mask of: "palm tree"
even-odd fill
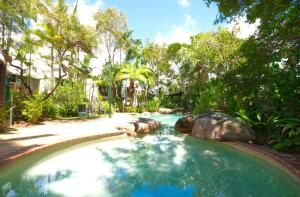
[[[128,88],[126,84],[125,97],[126,100],[127,96],[127,92],[129,92],[131,99],[131,104],[134,104],[137,98],[136,90],[136,86],[135,81],[137,81],[141,83],[141,84],[150,85],[150,86],[154,84],[153,76],[153,72],[145,65],[134,64],[126,63],[127,64],[123,64],[123,66],[117,75],[116,78],[117,81],[125,80],[129,79],[130,80],[130,84]]]

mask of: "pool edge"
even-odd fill
[[[273,150],[271,148],[265,147],[259,147],[259,146],[241,142],[222,142],[225,144],[233,148],[241,150],[260,158],[269,163],[281,169],[282,170],[290,176],[296,181],[300,184],[300,170],[297,168],[295,166],[285,159],[279,156],[279,154],[284,154]],[[293,156],[291,155],[289,155],[289,156]],[[296,160],[299,161],[299,159]],[[289,154],[285,154],[286,155],[287,155]]]
[[[125,135],[125,132],[119,131],[118,132],[114,132],[104,133],[96,135],[93,135],[76,138],[71,138],[63,140],[48,144],[45,144],[37,147],[33,147],[24,151],[26,149],[22,149],[18,151],[13,155],[5,159],[1,160],[0,161],[0,169],[8,165],[12,162],[16,160],[18,160],[25,157],[26,156],[36,153],[43,150],[53,148],[57,146],[61,146],[65,145],[66,147],[82,143],[91,141],[96,140],[113,137],[121,136]]]

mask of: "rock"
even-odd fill
[[[132,124],[127,124],[129,125],[122,126],[118,126],[115,128],[125,133],[130,136],[135,136],[137,135],[135,131],[135,126]]]
[[[153,132],[161,126],[161,123],[158,121],[153,120],[148,118],[140,118],[136,121],[131,123],[131,124],[120,126],[118,126],[115,128],[125,133],[129,136],[136,136],[137,134]]]
[[[185,112],[186,111],[182,108],[175,108],[177,109],[173,109],[172,112],[172,113],[176,113],[181,114]]]
[[[211,113],[207,113],[199,115],[196,119],[192,131],[192,135],[199,138],[215,140],[222,141],[251,141],[255,139],[255,132],[247,124],[228,115],[220,113],[212,112]]]
[[[173,113],[173,110],[172,109],[164,108],[159,108],[158,112],[161,114],[169,114]]]
[[[151,113],[149,112],[143,112],[141,115],[141,116],[146,117],[152,116],[151,115]]]
[[[183,117],[177,120],[176,124],[175,125],[175,130],[185,133],[186,133],[190,134],[192,131],[194,125],[194,121],[195,121],[194,117],[190,116],[186,116],[184,117]]]
[[[161,126],[161,123],[158,121],[152,119],[146,118],[139,118],[139,120],[134,123],[135,128],[135,132],[138,133],[147,133],[155,131],[155,130]]]

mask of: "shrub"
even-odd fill
[[[87,102],[87,99],[86,94],[84,90],[84,85],[80,83],[66,81],[63,85],[58,88],[53,98],[52,97],[54,104],[59,106],[55,110],[54,108],[50,106],[52,111],[51,113],[57,113],[53,111],[57,110],[58,110],[60,115],[63,116],[69,116],[78,115],[78,109],[79,107]]]
[[[28,95],[27,97],[24,93],[12,90],[10,90],[10,94],[12,95],[13,101],[13,105],[14,107],[13,112],[13,116],[14,120],[21,120],[25,118],[22,114],[22,110],[23,111],[25,106],[23,102],[27,100],[28,100]]]
[[[48,118],[55,118],[59,116],[60,108],[61,108],[60,105],[58,105],[54,102],[52,98],[49,99],[43,102],[43,117]]]
[[[158,111],[160,106],[160,102],[156,99],[155,98],[152,100],[148,101],[145,105],[145,107],[146,111],[153,112],[154,112]]]
[[[200,96],[196,101],[196,102],[195,106],[194,111],[195,114],[202,113],[206,112],[209,108],[210,107],[209,102],[210,100],[208,96],[206,95],[202,95],[204,96]]]
[[[42,116],[43,114],[43,101],[41,96],[37,94],[28,100],[24,101],[23,100],[24,108],[22,111],[22,115],[30,122],[33,123],[37,123]]]
[[[6,109],[5,108],[1,108],[3,109],[0,109],[0,132],[4,132],[7,125],[8,114]]]
[[[131,106],[126,106],[126,110],[124,111],[131,113],[135,113],[137,109],[135,108],[137,107]]]
[[[182,93],[177,93],[179,94],[175,94],[165,95],[161,96],[161,101],[160,105],[167,108],[178,108],[182,107]]]
[[[141,105],[136,107],[134,106],[126,106],[126,107],[125,111],[131,113],[141,113],[146,111],[144,105]]]
[[[105,113],[109,113],[109,101],[100,101],[100,107],[101,111],[103,111]],[[114,110],[114,108],[112,104],[112,113]]]
[[[138,106],[136,109],[136,112],[141,113],[145,112],[145,108],[144,105],[140,105],[142,106]]]

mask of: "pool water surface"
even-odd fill
[[[160,120],[163,124],[160,130],[155,133],[134,138],[121,137],[110,139],[104,139],[83,143],[59,150],[41,154],[37,154],[16,162],[8,168],[0,169],[0,196],[20,196],[24,197],[45,196],[57,197],[68,196],[74,197],[79,196],[139,196],[146,197],[169,196],[239,196],[300,196],[300,184],[281,169],[249,153],[230,147],[225,144],[202,140],[181,134],[174,131],[173,126],[180,115],[158,115],[151,118]]]

